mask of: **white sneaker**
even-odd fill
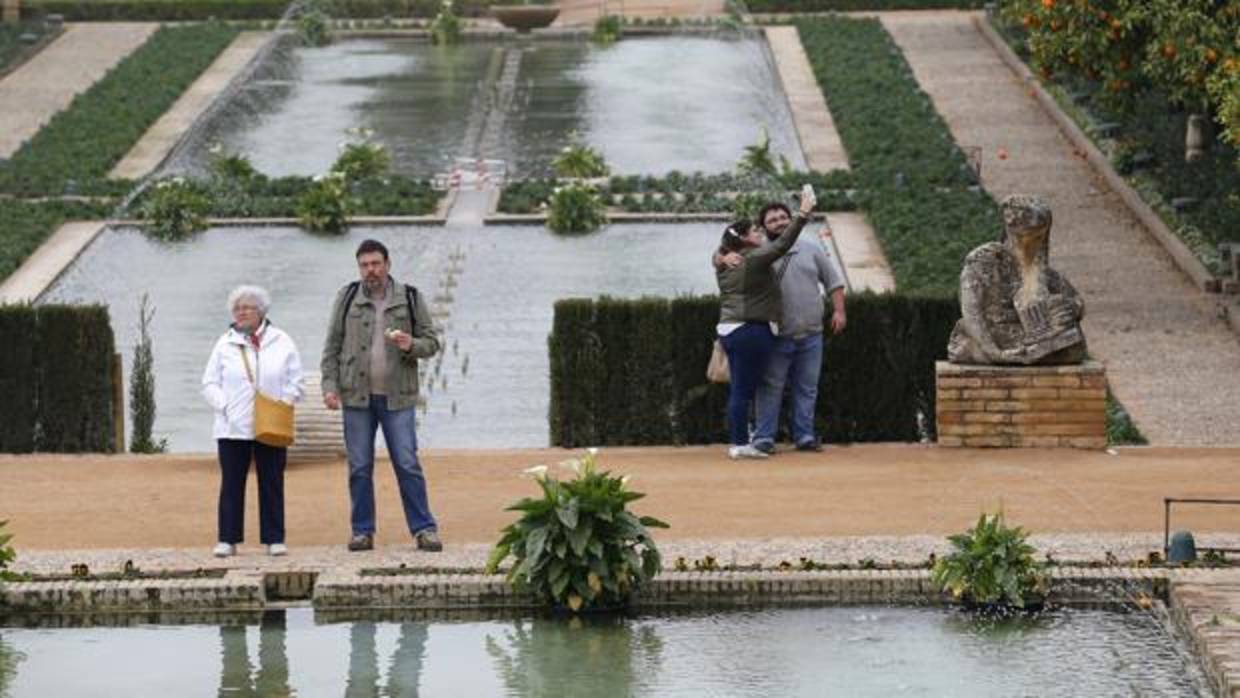
[[[750,445],[743,445],[741,446],[733,446],[729,448],[728,453],[729,458],[734,460],[745,459],[764,459],[769,457],[768,454]]]
[[[288,553],[288,549],[286,545],[282,543],[277,543],[268,545],[268,554],[273,557],[285,556]]]
[[[235,554],[235,545],[224,542],[217,543],[212,552],[215,557],[223,558],[231,556]]]

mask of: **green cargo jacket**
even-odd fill
[[[365,295],[364,288],[358,288],[346,315],[343,307],[349,286],[347,285],[338,292],[333,305],[321,361],[322,394],[337,393],[345,407],[366,408],[369,404],[369,354],[376,314],[376,303]],[[442,346],[422,294],[416,292],[414,308],[416,327],[411,328],[405,285],[392,278],[393,292],[382,312],[385,329],[396,329],[413,334],[413,344],[410,352],[401,351],[395,344],[387,343],[388,410],[400,410],[414,407],[419,390],[418,359],[434,356]]]

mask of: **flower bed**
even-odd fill
[[[208,216],[218,218],[264,218],[297,216],[298,199],[316,183],[309,177],[268,178],[260,174],[248,180],[244,184],[215,178],[191,181],[191,186],[209,199]],[[354,215],[416,216],[433,214],[441,197],[440,193],[433,190],[429,181],[394,175],[386,177],[367,179],[353,184],[351,191]],[[127,214],[137,216],[153,193],[153,188],[148,188],[130,204]]]

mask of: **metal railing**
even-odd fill
[[[1164,498],[1164,544],[1163,549],[1164,559],[1169,555],[1170,536],[1170,518],[1173,504],[1196,504],[1240,506],[1240,499],[1196,498]],[[1197,545],[1196,550],[1208,550],[1212,551],[1240,553],[1240,548],[1215,547]]]

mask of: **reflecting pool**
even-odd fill
[[[519,696],[986,696],[1203,696],[1202,675],[1150,613],[1076,609],[1049,611],[1037,617],[993,622],[935,608],[837,607],[742,611],[575,621],[544,619],[318,623],[309,609],[269,612],[261,617],[209,625],[60,628],[0,628],[0,694],[18,697],[74,695]]]
[[[195,136],[187,156],[190,165],[202,166],[212,143],[248,156],[259,170],[273,176],[321,174],[335,159],[350,127],[366,127],[392,152],[395,170],[421,177],[449,170],[455,157],[503,159],[519,175],[540,174],[573,135],[601,150],[616,174],[657,174],[674,171],[728,172],[765,127],[770,133],[773,151],[804,167],[786,101],[762,38],[719,35],[630,38],[603,48],[584,40],[488,41],[445,47],[407,38],[346,39],[321,48],[283,47],[273,52],[267,63]]]
[[[391,250],[394,278],[416,285],[432,305],[447,341],[441,357],[421,365],[427,406],[420,422],[419,441],[422,447],[539,447],[548,445],[549,366],[546,347],[556,300],[568,297],[674,295],[717,291],[707,255],[718,242],[721,224],[613,225],[590,236],[562,237],[537,226],[357,228],[341,237],[312,235],[291,227],[210,229],[184,244],[162,244],[133,229],[110,230],[101,235],[43,298],[43,302],[107,302],[119,350],[129,362],[136,339],[138,298],[148,292],[156,311],[152,330],[157,403],[156,436],[169,438],[172,450],[213,452],[210,412],[199,395],[201,373],[214,342],[231,320],[225,307],[228,291],[244,282],[264,285],[272,294],[271,319],[293,336],[308,370],[317,371],[331,303],[339,288],[357,276],[353,250],[367,236],[383,240]]]

